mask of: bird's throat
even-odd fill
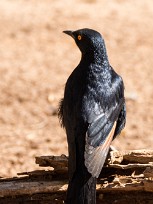
[[[108,58],[106,53],[99,52],[95,51],[90,52],[92,51],[84,53],[82,53],[81,63],[82,62],[89,65],[90,64],[94,64],[102,66],[102,65],[109,66],[109,63]]]

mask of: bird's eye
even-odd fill
[[[77,37],[79,41],[83,38],[81,37],[83,36],[79,35]]]

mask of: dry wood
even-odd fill
[[[113,165],[115,163],[119,163],[119,164],[124,161],[124,162],[129,163],[135,163],[146,164],[152,162],[153,162],[153,150],[147,150],[143,149],[145,150],[141,150],[125,151],[114,151],[110,152],[110,161]]]
[[[37,193],[45,193],[62,191],[66,191],[67,187],[67,185],[65,181],[29,181],[17,181],[17,180],[15,181],[1,182],[0,185],[0,197],[11,196],[25,195],[29,194],[30,195]]]
[[[109,167],[121,169],[143,168],[149,167],[153,167],[153,150],[143,150],[125,151],[118,151],[114,150],[116,151],[111,151],[107,160],[105,164],[109,169]],[[55,171],[61,169],[66,170],[67,172],[68,158],[66,155],[62,155],[60,156],[46,156],[36,157],[36,164],[39,164],[39,166],[43,166],[44,167],[48,166],[53,167]]]
[[[36,193],[52,193],[65,192],[67,189],[67,181],[21,181],[18,180],[14,181],[9,181],[1,182],[0,185],[0,197],[16,196],[23,195],[28,195],[26,194],[32,195]],[[133,180],[132,178],[123,177],[121,178],[116,178],[110,183],[104,183],[99,181],[96,188],[98,192],[103,193],[113,192],[114,193],[130,191],[140,191],[153,192],[153,181],[148,179],[137,179]]]
[[[123,203],[127,204],[132,203],[151,203],[153,198],[153,150],[136,150],[134,151],[127,151],[123,152],[115,151],[111,151],[103,169],[97,182],[97,204],[100,203],[108,204],[111,203]],[[39,170],[37,171],[20,173],[16,178],[0,179],[0,203],[27,203],[37,201],[36,203],[63,203],[65,198],[67,188],[68,178],[67,168],[68,162],[68,158],[64,155],[59,156],[46,156],[36,157],[36,163],[44,167],[48,166],[53,167],[53,170],[48,171],[44,170]]]
[[[42,167],[50,166],[54,168],[55,169],[59,169],[64,168],[68,166],[68,157],[66,155],[63,155],[59,156],[46,156],[36,157],[36,164],[39,164],[39,166],[44,166]]]

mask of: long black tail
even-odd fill
[[[84,171],[77,173],[76,171],[73,177],[69,182],[68,190],[67,193],[67,197],[66,204],[96,204],[96,178],[92,177],[87,171],[85,172]]]

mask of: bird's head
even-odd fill
[[[104,41],[100,33],[94,30],[86,28],[74,31],[67,30],[69,31],[62,31],[65,33],[71,36],[75,41],[77,45],[82,53],[83,54],[89,53],[93,53],[97,50],[105,51],[105,48]]]

